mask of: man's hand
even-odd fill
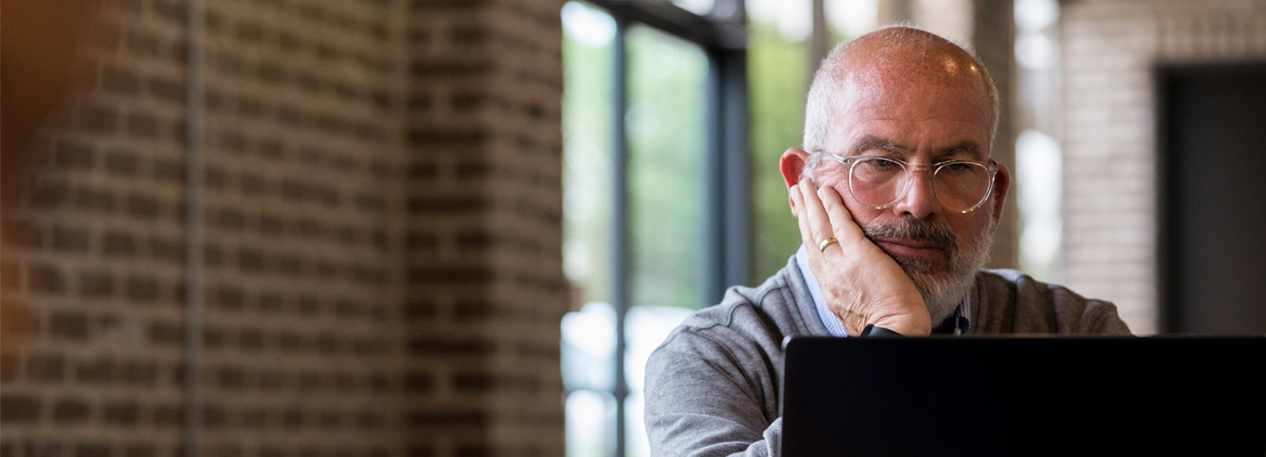
[[[931,334],[930,316],[922,297],[914,284],[894,260],[866,237],[854,220],[837,192],[829,186],[819,190],[807,179],[789,189],[797,211],[798,223],[808,256],[811,270],[822,287],[827,305],[841,320],[849,335],[858,335],[868,323],[909,336]],[[819,244],[833,235],[839,241],[819,251]]]

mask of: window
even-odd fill
[[[568,3],[561,12],[564,26],[564,152],[565,267],[573,292],[573,311],[563,319],[563,373],[567,394],[568,456],[649,455],[641,418],[643,368],[651,351],[692,310],[719,300],[725,286],[748,282],[748,191],[746,131],[746,96],[743,12],[730,2],[692,0],[669,3],[596,1],[589,3]]]

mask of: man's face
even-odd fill
[[[956,159],[988,163],[991,103],[986,92],[943,80],[936,84],[927,84],[925,78],[885,78],[867,77],[864,90],[856,78],[848,78],[837,105],[825,149],[839,156],[879,156],[897,159],[916,165],[928,165]],[[833,187],[869,238],[897,261],[920,289],[935,322],[948,316],[970,285],[975,273],[984,263],[1005,192],[1007,176],[1003,176],[1000,190],[996,184],[989,200],[973,211],[966,213],[948,210],[938,202],[933,192],[930,169],[912,171],[910,187],[905,196],[888,208],[878,209],[859,203],[849,191],[847,166],[831,160],[823,160],[813,172],[819,185]]]

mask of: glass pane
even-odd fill
[[[750,132],[753,220],[752,228],[754,247],[752,282],[759,283],[785,265],[801,241],[796,222],[790,213],[786,188],[778,169],[779,156],[788,148],[800,146],[802,142],[805,100],[807,90],[809,57],[807,29],[811,26],[811,9],[806,1],[755,0],[747,2],[749,18],[748,78],[750,102]]]
[[[568,457],[602,457],[614,454],[616,403],[613,394],[615,375],[616,317],[612,304],[610,277],[613,190],[611,186],[613,127],[614,52],[615,22],[609,15],[581,3],[571,2],[562,8],[564,83],[563,114],[564,155],[564,267],[571,289],[571,311],[562,320],[561,365],[565,387],[570,393],[566,401],[566,448]]]
[[[627,346],[625,359],[626,373],[626,382],[632,392],[641,392],[643,387],[646,363],[652,351],[659,346],[672,330],[682,323],[693,311],[685,308],[658,306],[641,306],[630,309],[626,315],[625,325]]]
[[[829,36],[832,44],[849,40],[874,30],[878,25],[879,14],[878,9],[878,0],[835,0],[824,3],[824,11],[830,32]]]
[[[615,401],[611,393],[586,390],[582,390],[568,394],[565,407],[566,423],[566,457],[605,457],[613,454],[614,448]]]
[[[616,340],[615,329],[615,310],[610,304],[599,302],[591,302],[580,311],[567,313],[562,320],[562,337],[561,360],[563,380],[566,390],[593,389],[610,391],[614,389],[615,353]]]
[[[629,59],[629,105],[625,119],[629,143],[629,206],[631,263],[629,280],[632,306],[674,306],[694,309],[701,306],[704,202],[705,113],[707,58],[698,47],[647,27],[634,26],[627,35]]]
[[[612,146],[613,57],[614,20],[606,13],[576,2],[570,2],[561,10],[564,29],[564,89],[563,112],[564,157],[564,269],[573,291],[571,309],[578,310],[586,303],[597,302],[610,303],[611,207],[613,196],[610,179]]]
[[[715,0],[672,0],[672,3],[683,9],[690,11],[698,15],[707,15],[712,12],[715,6]]]
[[[646,432],[643,419],[644,411],[644,398],[641,389],[629,394],[625,401],[626,433],[627,439],[625,451],[627,457],[650,457],[649,442]]]
[[[642,418],[643,410],[643,395],[646,363],[652,351],[660,345],[670,332],[684,321],[693,311],[685,308],[662,306],[638,306],[627,311],[625,323],[627,338],[627,347],[625,359],[626,381],[631,394],[626,400],[626,428],[628,440],[626,447],[627,455],[631,457],[644,457],[649,455],[649,446]]]

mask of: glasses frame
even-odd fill
[[[951,160],[930,164],[916,164],[893,158],[880,156],[842,156],[820,149],[816,151],[847,167],[848,171],[849,193],[860,203],[877,210],[886,209],[896,204],[906,197],[914,179],[908,179],[914,171],[925,170],[929,172],[929,177],[934,176],[944,166],[956,164],[968,164],[985,167],[989,176],[987,190],[980,200],[966,210],[949,210],[961,214],[965,214],[977,209],[985,203],[992,194],[995,181],[998,170],[998,164],[991,158],[988,163],[968,160]],[[905,185],[892,202],[879,206],[861,203],[853,189],[853,167],[858,163],[859,159],[881,159],[888,160],[901,165],[907,177]],[[934,197],[940,206],[945,207],[936,191],[935,179],[931,179],[931,186]]]

